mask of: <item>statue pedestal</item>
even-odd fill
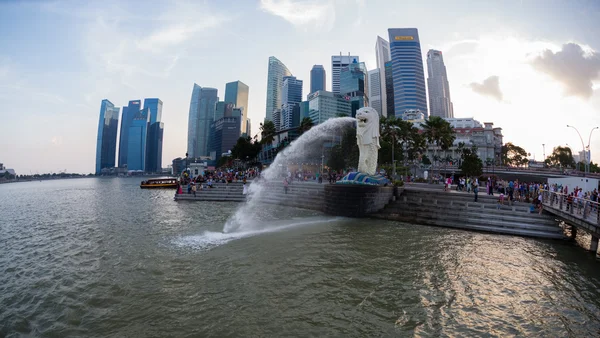
[[[390,186],[367,185],[355,184],[332,184],[324,186],[325,200],[325,213],[336,216],[355,217],[365,217],[369,214],[377,212],[384,208],[393,198],[394,188]]]

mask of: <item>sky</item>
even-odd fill
[[[113,1],[78,1],[0,0],[0,162],[22,174],[68,171],[83,173],[94,172],[97,131],[101,100],[106,98],[120,108],[130,100],[157,97],[164,102],[162,117],[164,123],[163,166],[186,153],[188,112],[193,84],[217,88],[220,99],[224,97],[225,83],[240,80],[250,86],[248,111],[254,135],[265,116],[268,57],[276,55],[304,84],[304,98],[310,87],[310,70],[315,63],[324,65],[327,75],[327,89],[331,90],[331,56],[350,53],[365,61],[368,69],[375,69],[375,44],[377,36],[388,39],[387,28],[418,27],[423,57],[430,48],[441,50],[446,64],[455,117],[470,117],[503,128],[504,140],[523,147],[538,160],[551,153],[554,146],[569,145],[575,152],[582,149],[582,141],[570,125],[578,127],[586,146],[590,130],[600,124],[600,2],[591,0],[416,1],[362,0],[297,0]],[[590,141],[593,162],[600,162],[600,130],[595,130]]]

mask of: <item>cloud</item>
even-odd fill
[[[469,85],[473,91],[479,94],[489,96],[499,101],[502,101],[503,95],[500,89],[499,84],[499,76],[494,75],[487,78],[481,83],[474,82],[469,84]]]
[[[534,59],[531,63],[536,70],[547,74],[564,85],[566,96],[577,96],[588,99],[593,95],[593,80],[600,80],[600,53],[594,51],[590,49],[584,50],[580,45],[573,43],[568,43],[563,45],[561,50],[555,53],[548,49],[544,50],[542,54]]]
[[[264,11],[271,14],[282,18],[297,27],[307,27],[312,26],[322,28],[331,29],[335,20],[335,8],[333,2],[329,1],[317,1],[313,0],[305,1],[279,0],[261,0],[260,8]]]

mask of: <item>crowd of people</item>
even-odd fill
[[[244,170],[238,170],[227,168],[217,170],[207,171],[196,176],[191,175],[188,171],[184,171],[178,179],[178,187],[177,194],[181,194],[184,193],[184,188],[187,194],[192,194],[196,196],[197,192],[206,189],[212,189],[214,183],[224,183],[226,184],[242,182],[243,184],[243,193],[247,194],[247,180],[253,179],[260,176],[260,172],[258,168],[251,168]]]

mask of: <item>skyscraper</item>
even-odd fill
[[[405,110],[414,109],[420,110],[427,118],[428,114],[422,55],[417,28],[388,28],[390,42],[393,80],[394,93],[395,115],[400,118]]]
[[[223,117],[211,122],[210,127],[211,135],[209,148],[211,157],[214,157],[217,162],[222,156],[222,154],[232,150],[240,136],[241,115],[234,114],[234,116]],[[240,109],[240,113],[242,108],[235,108]]]
[[[161,122],[163,103],[159,98],[148,98],[144,100],[144,109],[147,110],[150,117],[149,120],[146,150],[146,156],[145,171],[150,172],[160,172],[162,169],[162,148],[164,125],[165,124]]]
[[[147,98],[145,99],[144,100],[144,109],[148,108],[149,109],[150,117],[150,124],[156,123],[157,122],[161,122],[163,103],[160,99],[156,98]]]
[[[368,90],[368,79],[366,67],[364,62],[354,62],[341,69],[340,78],[340,94],[350,99],[352,112],[351,116],[355,117],[357,110],[361,108],[369,105]]]
[[[265,120],[274,121],[273,116],[274,109],[281,109],[281,91],[283,83],[283,77],[292,75],[286,66],[274,56],[270,56],[269,59],[267,86],[266,113]],[[279,128],[277,124],[275,128]]]
[[[359,56],[342,55],[340,52],[340,56],[336,55],[332,56],[332,92],[336,94],[340,94],[340,77],[341,69],[348,66],[350,64],[355,62],[358,63],[359,61]]]
[[[245,133],[246,129],[246,125],[248,116],[248,109],[249,87],[241,81],[235,81],[226,84],[225,95],[224,101],[227,103],[233,103],[235,107],[243,109],[242,110],[243,115],[241,119],[241,132]]]
[[[427,81],[429,96],[429,101],[430,115],[445,118],[453,118],[453,105],[450,98],[449,82],[447,76],[446,69],[441,51],[430,49],[427,54],[427,63],[428,77]]]
[[[376,63],[380,73],[379,78],[380,76],[381,100],[382,109],[381,113],[384,117],[388,115],[387,109],[388,103],[387,94],[385,90],[386,86],[385,67],[385,63],[391,61],[390,50],[390,46],[388,41],[378,36],[377,39],[375,48],[376,52]]]
[[[368,71],[368,90],[369,106],[375,109],[379,114],[383,116],[382,109],[383,111],[382,104],[382,97],[383,91],[381,90],[380,71],[379,69],[376,69]]]
[[[128,170],[138,170],[145,171],[146,157],[147,134],[147,130],[150,119],[150,110],[146,108],[138,112],[134,115],[128,130],[127,161]]]
[[[348,97],[345,97],[341,95],[325,91],[318,91],[308,95],[308,114],[314,125],[322,123],[331,118],[336,118],[338,114],[342,115],[351,116],[351,104]]]
[[[314,65],[312,69],[311,68],[310,79],[310,93],[317,92],[315,91],[322,90],[326,90],[326,75],[324,67],[321,65]]]
[[[141,109],[141,100],[135,100],[129,101],[128,107],[123,107],[122,111],[121,126],[120,130],[118,162],[118,167],[123,167],[127,165],[128,151],[128,144],[129,127],[134,117]]]
[[[394,93],[394,89],[392,69],[392,63],[393,62],[389,61],[384,63],[385,85],[385,91],[387,99],[385,103],[388,116],[395,116]]]
[[[119,116],[119,108],[114,106],[108,99],[103,99],[101,105],[97,138],[96,161],[96,168],[95,173],[100,174],[102,168],[114,168],[115,166],[117,141],[117,136]]]
[[[208,140],[210,136],[210,123],[214,121],[216,107],[216,103],[219,101],[217,89],[205,87],[203,88],[194,83],[190,105],[188,125],[188,156],[194,158],[202,156],[208,156]]]
[[[294,107],[298,105],[302,100],[302,93],[303,81],[298,79],[293,76],[285,76],[283,79],[282,95],[281,118],[281,123],[282,129],[288,129],[294,127],[293,118]]]

